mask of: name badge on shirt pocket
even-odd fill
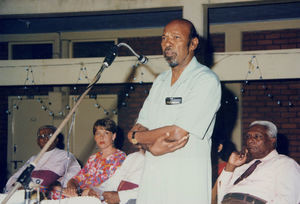
[[[182,97],[167,97],[165,100],[166,105],[175,105],[183,103],[182,102]]]

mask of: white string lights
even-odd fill
[[[27,85],[34,85],[35,83],[33,72],[33,70],[30,64],[29,66],[25,68],[26,72],[26,78],[24,83],[25,87]]]
[[[27,86],[31,85],[35,85],[34,75],[33,70],[30,64],[29,66],[25,66],[26,75],[24,83],[24,95],[26,95],[26,93],[25,93],[28,88]],[[20,101],[24,98],[23,97],[19,95],[20,96],[17,96],[18,101],[16,102],[18,103],[13,104],[13,109],[19,110],[17,109],[19,109],[19,105]],[[11,113],[11,111],[10,110],[6,110],[6,112],[9,116]]]
[[[81,66],[79,73],[76,83],[76,84],[80,81],[84,79],[86,79],[89,84],[91,80],[88,78],[87,68],[85,67],[83,63],[81,64],[82,68]]]
[[[248,71],[246,75],[245,80],[241,89],[241,91],[242,95],[245,91],[245,88],[249,83],[248,79],[249,75],[253,74],[256,71],[260,72],[259,73],[259,80],[263,80],[262,72],[259,65],[257,57],[254,54],[249,61],[249,66]],[[268,89],[264,82],[262,86],[262,87],[265,91],[265,95],[272,100],[276,101],[277,105],[281,106],[284,105],[283,102],[272,95],[271,90],[268,90]],[[289,100],[287,103],[287,104],[289,107],[293,107],[295,105],[292,103],[293,102]]]
[[[26,77],[24,83],[24,91],[23,96],[20,95],[16,97],[18,99],[17,103],[13,104],[13,109],[19,110],[20,106],[20,101],[23,100],[24,96],[26,97],[28,94],[25,92],[28,90],[28,86],[33,86],[38,84],[35,84],[34,75],[34,71],[32,67],[33,66],[26,66],[25,69],[26,73]],[[36,100],[40,105],[41,103],[41,109],[48,112],[49,116],[52,116],[52,118],[57,117],[61,117],[65,116],[65,112],[69,111],[70,109],[70,105],[68,105],[68,104],[59,111],[58,112],[54,112],[51,108],[52,102],[50,101],[47,103],[43,100],[41,98],[37,98]],[[85,80],[89,83],[91,81],[88,76],[88,71],[86,67],[83,63],[79,63],[81,64],[81,69],[80,67],[78,77],[77,79],[75,84],[76,84],[73,88],[74,90],[78,90],[77,89],[76,85],[78,85],[79,81],[81,81]],[[110,112],[114,114],[118,114],[117,107],[111,110],[106,109],[98,100],[97,97],[91,97],[89,98],[94,98],[95,102],[94,106],[95,106],[96,109],[101,110],[103,111],[105,115],[109,115],[111,113]],[[74,96],[72,97],[73,101],[76,101],[78,96]],[[10,115],[11,111],[10,110],[6,110],[6,114]]]
[[[85,80],[86,80],[89,84],[91,80],[88,76],[88,70],[86,66],[88,64],[93,64],[97,63],[98,64],[100,62],[93,62],[85,63],[85,64],[81,62],[82,63],[64,64],[67,65],[79,65],[81,66],[78,73],[78,76],[75,83],[74,82],[73,90],[77,91],[77,85],[81,82]],[[24,96],[18,96],[18,100],[20,101],[24,98],[23,97],[27,95],[26,91],[28,90],[28,86],[32,86],[37,85],[35,82],[34,76],[34,72],[33,67],[39,67],[39,65],[28,65],[30,66],[25,66],[26,76],[24,83]],[[41,104],[41,109],[48,112],[48,114],[54,118],[55,117],[61,117],[65,116],[66,112],[70,110],[70,105],[67,105],[57,112],[54,112],[50,107],[52,103],[53,102],[49,101],[48,104],[40,98],[37,98],[37,102]],[[109,110],[106,108],[98,101],[97,96],[93,96],[89,98],[94,98],[95,102],[94,107],[99,110],[103,111],[105,115],[109,115],[110,113],[114,114],[118,114],[117,107],[116,107],[111,110]],[[131,85],[129,89],[130,90],[125,93],[125,99],[130,97],[130,95],[129,91],[134,91],[134,87]],[[14,103],[13,108],[17,110],[20,108],[19,102],[15,104]],[[143,77],[144,73],[143,71],[139,74],[141,74],[141,80],[137,83],[142,84],[143,84]],[[133,66],[135,69],[139,67],[140,63],[139,61],[138,62],[137,60]],[[122,107],[126,107],[127,105],[126,101],[122,101],[124,102],[121,102]],[[76,101],[78,96],[73,96],[72,101]],[[8,114],[12,114],[10,110],[6,110],[7,115]],[[52,65],[50,66],[61,66],[61,64]],[[136,81],[136,77],[134,77],[132,81]],[[21,67],[19,66],[12,66],[15,67]],[[147,90],[145,90],[145,93],[147,93]]]
[[[245,77],[244,83],[242,84],[241,93],[242,95],[245,91],[245,87],[249,84],[248,77],[253,74],[256,72],[260,73],[259,74],[259,80],[264,80],[263,78],[262,71],[258,62],[257,55],[252,55],[248,63],[248,70]],[[89,83],[91,81],[88,76],[88,70],[87,65],[92,64],[99,64],[99,62],[85,62],[87,63],[79,62],[81,63],[61,64],[52,64],[48,66],[76,65],[80,65],[80,68],[78,72],[78,76],[75,83],[74,82],[73,90],[77,91],[77,85],[85,80]],[[42,66],[40,65],[22,65],[18,66],[9,66],[12,67],[25,67],[26,75],[24,83],[24,92],[24,96],[18,96],[18,100],[22,100],[27,94],[25,93],[28,89],[28,86],[32,86],[36,85],[34,75],[34,70],[33,68]],[[37,101],[41,104],[41,108],[49,113],[50,116],[64,116],[66,111],[71,107],[68,105],[62,110],[56,113],[50,109],[50,105],[45,103],[41,103],[38,99]],[[276,101],[279,106],[284,105],[284,102],[276,98],[264,83],[263,88],[267,97],[271,99]],[[130,92],[134,92],[134,86],[130,84],[130,87],[125,91],[123,99],[121,103],[121,107],[126,107],[127,105],[126,99],[130,97]],[[96,109],[101,110],[108,115],[110,112],[117,115],[117,107],[110,111],[106,109],[98,102],[95,97],[95,103],[94,105]],[[141,80],[137,82],[137,76],[133,76],[132,81],[136,82],[136,83],[143,84],[144,73],[141,69],[140,76]],[[225,104],[229,104],[233,101],[238,102],[239,98],[235,95],[232,100],[228,98],[225,102]],[[133,69],[137,69],[140,64],[137,60],[132,67]],[[288,100],[287,105],[290,107],[294,106],[294,102]],[[18,103],[13,104],[13,108],[17,110],[20,108]],[[163,57],[159,56],[152,59],[153,60],[160,59]],[[119,60],[119,62],[128,61],[133,61],[131,60]],[[5,112],[10,115],[11,111],[8,110]],[[149,91],[145,89],[145,95]],[[76,100],[75,96],[72,100]],[[281,52],[277,54],[282,54]],[[226,57],[233,56],[230,55]],[[219,60],[221,61],[225,59]],[[220,62],[216,62],[216,64]]]

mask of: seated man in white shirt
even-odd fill
[[[113,204],[111,203],[130,204],[134,204],[137,197],[138,192],[138,188],[143,171],[144,163],[144,158],[145,150],[140,147],[140,151],[132,153],[128,155],[123,163],[119,169],[115,173],[115,174],[97,188],[94,188],[88,192],[83,191],[82,195],[95,196],[99,197],[103,202],[101,203]]]
[[[255,121],[250,124],[246,137],[246,147],[245,152],[241,153],[233,152],[231,155],[225,168],[218,179],[218,203],[227,204],[251,204],[249,203],[261,204],[265,203],[272,204],[300,204],[300,195],[299,191],[300,187],[300,166],[291,158],[280,154],[276,151],[277,133],[277,129],[275,125],[268,121]]]
[[[48,194],[51,190],[52,185],[59,183],[66,186],[68,180],[77,174],[81,169],[79,164],[73,154],[69,153],[69,157],[67,152],[63,150],[56,147],[58,142],[58,138],[56,138],[45,153],[37,163],[31,175],[31,178],[33,182],[40,185],[41,192]],[[37,142],[38,146],[42,149],[57,129],[53,126],[49,125],[46,125],[39,128],[37,132]],[[36,155],[30,158],[13,176],[11,176],[6,185],[6,192],[10,191],[13,187],[18,178],[25,169],[36,157]]]

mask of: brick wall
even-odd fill
[[[129,46],[133,48],[133,50],[139,54],[146,55],[161,55],[162,53],[161,47],[160,44],[161,40],[161,36],[156,36],[152,37],[148,37],[130,38],[122,38],[118,39],[118,43],[123,42],[123,43],[127,43]],[[132,54],[127,48],[123,47],[122,46],[119,50],[119,56],[131,56]]]
[[[287,49],[300,48],[300,29],[286,29],[284,30],[264,31],[248,32],[244,32],[242,35],[243,42],[242,45],[242,51],[261,50]]]
[[[225,52],[225,33],[212,33],[214,34],[210,34],[210,41],[212,44],[214,52]]]
[[[245,92],[243,96],[243,108],[242,113],[243,129],[244,133],[250,122],[257,120],[264,119],[273,121],[277,125],[279,132],[279,145],[282,145],[279,150],[289,155],[299,163],[300,163],[300,122],[299,118],[300,114],[300,80],[276,80],[274,81],[252,82],[245,87]],[[242,45],[243,51],[256,50],[263,50],[286,49],[300,48],[300,29],[286,29],[284,30],[260,31],[243,33],[243,40]],[[292,107],[288,106],[288,101],[292,102]],[[267,89],[262,88],[265,83]],[[271,98],[265,95],[270,93]],[[279,105],[279,100],[281,104]]]

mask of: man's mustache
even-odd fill
[[[171,51],[172,53],[172,48],[171,47],[166,47],[163,51],[164,58],[165,57],[169,57],[167,56],[166,56],[166,52]]]

